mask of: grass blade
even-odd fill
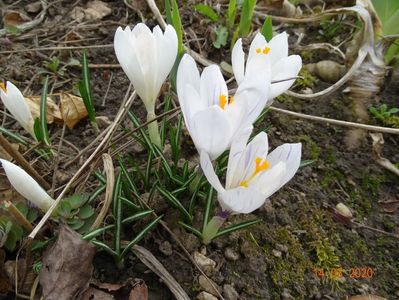
[[[238,230],[244,229],[253,225],[255,225],[263,221],[260,219],[256,219],[254,220],[248,221],[240,223],[239,224],[230,226],[222,230],[221,230],[216,234],[214,238],[220,237],[221,236],[232,232]]]
[[[213,205],[213,200],[214,190],[211,186],[207,196],[206,207],[205,207],[203,223],[202,231],[203,233],[209,221],[211,212]]]
[[[239,32],[240,36],[247,36],[251,28],[254,9],[256,4],[256,0],[244,0],[241,13],[239,27]]]
[[[120,257],[123,258],[130,249],[142,239],[150,230],[154,228],[156,224],[160,221],[163,216],[164,215],[161,215],[148,224],[132,241],[128,244],[121,254]]]
[[[48,76],[46,76],[43,87],[42,96],[41,94],[40,113],[40,125],[41,139],[40,141],[44,142],[45,145],[50,146],[50,139],[49,139],[47,123],[46,112],[48,88],[48,83],[49,79]]]
[[[180,212],[186,220],[190,222],[192,221],[192,217],[179,200],[172,194],[168,191],[159,186],[157,186],[157,188],[160,193],[165,199],[168,202],[174,207],[180,211]]]
[[[198,237],[202,237],[200,236],[202,235],[200,231],[193,227],[189,225],[184,223],[184,222],[179,221],[178,223],[188,231],[192,233]]]
[[[96,121],[95,112],[92,100],[92,93],[90,83],[90,73],[88,65],[87,55],[87,51],[85,49],[82,54],[82,78],[80,82],[79,83],[79,90],[83,101],[85,106],[88,113],[89,118],[95,131],[98,133],[99,131]]]
[[[114,257],[118,256],[116,255],[118,254],[107,245],[101,242],[96,240],[92,240],[91,243],[107,252]]]
[[[233,28],[234,27],[236,12],[236,0],[231,0],[229,1],[228,12],[228,26],[229,28]]]
[[[265,20],[261,29],[261,32],[262,34],[265,38],[268,43],[273,37],[273,35],[272,20],[270,16],[267,16]]]

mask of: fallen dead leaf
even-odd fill
[[[12,157],[0,144],[0,158],[8,160],[11,160],[12,158]],[[18,151],[20,145],[15,143],[13,143],[11,144],[12,148],[13,148]]]
[[[0,295],[2,294],[6,294],[10,291],[12,290],[12,286],[10,282],[8,277],[6,275],[5,271],[5,267],[4,262],[6,255],[5,251],[2,249],[0,249]]]
[[[5,26],[16,26],[30,21],[33,20],[26,15],[20,12],[16,11],[10,11],[6,12],[3,18],[3,22]]]
[[[135,284],[133,288],[130,292],[129,296],[129,300],[148,300],[148,290],[146,285],[144,281],[142,280],[141,280]]]
[[[94,0],[87,3],[87,7],[84,11],[85,15],[85,20],[89,21],[98,20],[99,20],[111,14],[112,10],[108,4],[98,0]]]
[[[62,123],[62,119],[61,112],[59,108],[55,102],[49,97],[47,97],[46,106],[46,119],[48,124],[52,124],[53,122]],[[29,107],[33,117],[33,119],[40,117],[40,109],[41,97],[39,96],[32,96],[28,97],[24,97]]]
[[[33,271],[30,265],[27,265],[27,261],[24,259],[19,259],[17,264],[17,261],[13,260],[6,261],[4,265],[4,269],[9,281],[14,287],[16,280],[16,274],[18,274],[18,288],[20,292],[26,293],[30,292],[34,281],[37,276]]]
[[[379,296],[367,294],[365,295],[359,295],[350,297],[349,300],[389,300],[387,299]]]
[[[395,213],[399,208],[399,200],[389,200],[387,201],[380,201],[378,202],[382,208],[382,211],[388,213]]]
[[[112,300],[116,299],[111,295],[103,291],[96,289],[92,287],[89,287],[83,294],[81,298],[81,300]]]
[[[386,169],[399,176],[399,168],[398,168],[392,163],[387,159],[381,156],[382,146],[384,143],[383,135],[380,133],[370,133],[373,143],[373,157],[377,162],[379,164]]]
[[[88,116],[88,114],[83,102],[82,98],[68,93],[60,93],[60,109],[62,117],[68,128],[72,129],[79,121]]]
[[[65,225],[60,225],[60,229],[58,238],[54,245],[46,249],[43,258],[43,266],[39,275],[39,279],[43,292],[43,296],[46,300],[81,299],[83,293],[88,287],[93,269],[92,262],[95,252],[95,247],[90,243],[81,239],[81,235],[71,229]]]

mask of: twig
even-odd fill
[[[55,157],[54,163],[53,170],[52,184],[50,194],[53,198],[54,195],[54,190],[56,185],[57,179],[57,172],[59,164],[60,159],[60,155],[61,149],[63,143],[66,126],[66,123],[64,123],[62,129],[59,143],[58,145],[57,154]],[[67,118],[68,113],[67,111],[66,118]]]
[[[12,50],[0,51],[0,54],[6,54],[21,53],[25,52],[42,51],[50,51],[69,50],[73,50],[90,49],[107,48],[111,48],[115,45],[111,44],[107,44],[103,45],[99,45],[79,46],[74,46],[54,47],[49,47],[29,48],[14,50]]]
[[[383,127],[364,124],[358,123],[339,120],[310,115],[294,112],[287,110],[279,108],[273,107],[269,107],[270,110],[290,115],[304,119],[307,119],[320,122],[332,124],[347,127],[365,129],[370,131],[387,133],[394,134],[399,134],[399,129]]]
[[[24,23],[16,26],[17,29],[22,32],[33,28],[40,24],[43,20],[46,14],[48,6],[45,1],[43,1],[41,0],[42,8],[42,10],[38,16],[33,20],[29,22]],[[7,34],[7,30],[6,28],[4,29],[0,29],[0,37],[4,36]]]
[[[12,147],[12,146],[6,138],[1,134],[0,135],[0,145],[6,150],[8,154],[10,154],[17,163],[38,182],[41,186],[47,190],[51,187],[39,174],[22,155],[21,153]]]
[[[34,228],[33,227],[31,224],[21,212],[9,201],[5,201],[5,207],[7,210],[14,218],[17,222],[17,223],[23,227],[28,231],[30,231]]]
[[[90,229],[91,230],[98,228],[102,223],[105,217],[112,202],[112,199],[115,179],[114,168],[111,156],[108,154],[103,154],[102,159],[103,157],[104,168],[106,175],[106,190],[105,199],[102,206],[101,210],[96,219],[92,225]]]
[[[104,108],[106,101],[106,99],[108,95],[112,81],[113,78],[113,74],[115,73],[111,72],[110,78],[107,86],[107,89],[103,98],[103,100],[101,104],[101,106],[103,106]]]
[[[36,235],[51,215],[65,194],[69,189],[77,178],[84,172],[96,156],[108,142],[111,137],[114,130],[118,125],[125,111],[129,108],[136,96],[136,92],[134,91],[129,99],[123,104],[118,113],[114,121],[106,135],[99,145],[85,162],[79,169],[66,185],[51,207],[49,209],[28,237],[30,239],[34,239]]]

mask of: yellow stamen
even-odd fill
[[[222,109],[224,109],[225,105],[228,103],[227,96],[222,94],[222,95],[219,96],[219,104]]]
[[[0,87],[5,93],[6,91],[6,87],[4,83],[2,82],[0,82]]]
[[[255,160],[255,169],[252,175],[246,180],[241,181],[239,185],[243,187],[248,187],[249,182],[259,173],[269,168],[270,165],[268,161],[260,157],[257,157]]]
[[[257,48],[256,51],[256,53],[259,53],[257,54],[261,53],[261,48]]]
[[[234,101],[234,97],[231,96],[229,99],[229,104],[232,104]]]
[[[270,49],[269,47],[265,47],[262,52],[264,53],[262,54],[266,54],[265,55],[269,53]]]

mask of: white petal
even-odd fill
[[[267,170],[262,172],[250,183],[249,187],[255,189],[263,194],[267,198],[273,194],[284,185],[284,181],[285,175],[287,171],[287,165],[281,161],[276,164],[272,166]]]
[[[242,48],[242,40],[241,38],[236,41],[236,42],[232,50],[232,65],[233,71],[236,81],[238,85],[241,83],[244,78],[245,59],[245,55]]]
[[[17,192],[40,208],[42,211],[47,211],[49,207],[53,204],[54,200],[46,193],[34,179],[20,167],[4,159],[0,159],[1,164],[4,169],[6,175],[11,184]]]
[[[249,52],[248,54],[247,65],[251,59],[258,54],[256,51],[258,48],[263,49],[267,46],[267,42],[263,35],[259,32],[255,35],[255,36],[250,46]]]
[[[219,106],[219,97],[222,95],[228,96],[228,92],[226,84],[222,74],[219,67],[215,65],[212,65],[205,68],[204,69],[201,75],[200,86],[200,92],[202,100],[210,106],[215,105]]]
[[[146,90],[146,96],[142,99],[148,110],[154,109],[156,99],[159,93],[160,87],[158,88],[156,85],[158,73],[160,70],[160,63],[158,60],[158,54],[157,43],[154,35],[150,32],[148,35],[147,30],[139,30],[140,34],[137,35],[135,39],[133,39],[133,43],[137,60],[141,68]],[[134,31],[136,27],[132,30]]]
[[[243,81],[239,86],[234,97],[236,104],[242,103],[248,106],[246,120],[248,123],[252,124],[260,114],[267,104],[270,87],[271,76],[270,65],[269,61],[265,57],[264,55],[259,55],[258,57],[254,57],[249,64],[250,66],[254,61],[260,70],[251,69],[253,71],[246,73],[245,77]]]
[[[17,122],[28,132],[35,138],[33,127],[34,121],[30,110],[22,94],[18,88],[13,84],[11,82],[7,82],[6,89],[6,93],[0,88],[1,98],[4,105],[7,109],[14,117]]]
[[[142,34],[152,34],[151,30],[149,28],[146,24],[142,23],[139,23],[135,25],[131,33],[135,37],[137,37]]]
[[[251,127],[244,128],[237,133],[234,137],[230,150],[226,178],[226,189],[230,189],[233,187],[232,182],[235,174],[239,174],[242,170],[238,170],[239,161],[242,155],[246,148],[247,142],[253,130],[253,126],[249,126]]]
[[[266,197],[261,193],[255,190],[250,188],[238,187],[238,188],[227,190],[224,192],[219,194],[218,197],[220,204],[224,210],[232,211],[234,213],[246,213],[244,214],[250,213],[259,208],[265,201]]]
[[[280,60],[277,65],[272,66],[272,81],[285,79],[297,76],[302,66],[302,61],[300,55],[292,55],[287,57]],[[272,99],[280,95],[289,89],[295,81],[295,80],[284,81],[279,83],[272,83],[270,91],[269,99]]]
[[[222,110],[219,106],[211,106],[211,107],[196,113],[190,122],[190,134],[199,152],[203,150],[207,152],[211,157],[212,160],[215,159],[227,149],[231,142],[232,132],[231,124]]]
[[[267,154],[268,150],[268,138],[266,132],[261,132],[255,136],[253,140],[247,145],[245,149],[242,153],[239,161],[237,165],[235,175],[232,180],[231,185],[235,187],[239,186],[240,182],[246,180],[251,177],[251,176],[255,170],[256,163],[255,162],[256,158],[258,157],[266,159]]]
[[[220,181],[215,172],[210,158],[208,154],[204,151],[200,151],[200,165],[203,172],[208,181],[217,192],[220,193],[224,192],[224,189],[220,182]]]
[[[156,75],[156,80],[154,88],[158,93],[171,70],[176,60],[178,45],[177,35],[175,30],[172,25],[168,25],[165,30],[164,35],[158,25],[153,30],[157,46],[158,63],[158,71]]]
[[[198,93],[194,88],[192,85],[187,84],[184,90],[183,94],[179,99],[183,115],[187,129],[190,131],[192,118],[196,113],[202,110],[206,109],[206,108],[201,99],[199,94]]]
[[[272,65],[279,63],[279,60],[288,56],[288,36],[286,32],[282,32],[271,39],[268,45],[270,49],[269,55],[272,63]]]
[[[147,84],[144,78],[143,71],[136,55],[136,50],[135,43],[129,27],[126,27],[124,31],[120,26],[115,33],[114,42],[114,47],[117,58],[121,66],[125,73],[128,77],[141,99],[148,99],[152,96],[148,94]]]
[[[296,143],[294,144],[284,144],[278,147],[267,156],[267,160],[269,161],[271,167],[272,167],[280,162],[284,162],[286,165],[286,173],[285,173],[282,185],[288,182],[295,174],[299,167],[301,158],[301,143]]]
[[[183,94],[184,87],[188,84],[192,86],[196,89],[199,94],[200,92],[200,75],[198,69],[194,60],[190,55],[184,54],[179,64],[176,81],[178,98]]]

